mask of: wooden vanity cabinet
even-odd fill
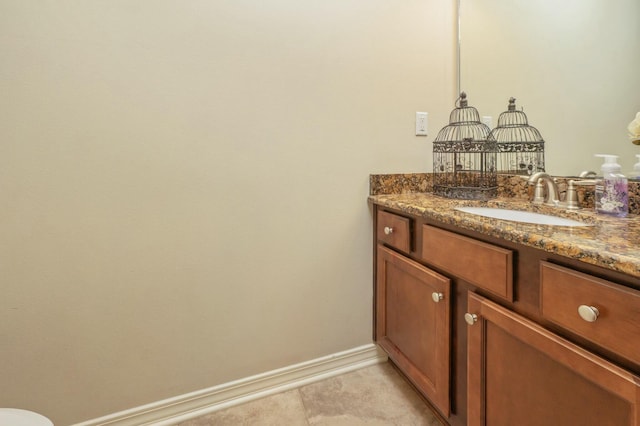
[[[376,207],[374,320],[375,338],[391,359],[432,403],[450,426],[510,426],[585,425],[640,426],[640,279],[494,237],[382,208]],[[596,322],[584,322],[577,311],[582,305],[596,309],[599,315]],[[396,223],[394,231],[384,232],[390,222]],[[437,304],[433,301],[434,293],[443,295]]]
[[[638,377],[502,306],[475,294],[469,293],[467,320],[470,324],[468,328],[468,411],[468,426],[514,426],[579,425],[640,426],[640,381]]]

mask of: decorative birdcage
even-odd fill
[[[492,130],[491,137],[497,142],[498,150],[498,172],[521,175],[529,175],[541,171],[545,171],[544,158],[544,141],[540,133],[536,128],[529,125],[526,114],[522,111],[516,111],[515,98],[510,98],[507,111],[500,114],[497,127]]]
[[[434,193],[448,198],[482,200],[487,200],[497,196],[497,144],[490,136],[490,128],[481,122],[478,111],[474,108],[469,106],[464,91],[456,102],[456,108],[451,112],[449,124],[440,130],[433,143],[433,159]]]

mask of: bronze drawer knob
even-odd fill
[[[584,305],[580,305],[578,308],[578,312],[581,318],[586,321],[589,322],[595,322],[597,319],[599,315],[599,311],[596,307]]]

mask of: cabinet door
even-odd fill
[[[377,251],[376,327],[376,340],[394,362],[414,384],[445,416],[449,416],[450,404],[449,386],[450,378],[450,281],[445,277],[379,244]]]
[[[468,426],[508,426],[589,425],[640,426],[639,408],[640,404],[640,378],[621,368],[554,334],[540,326],[496,304],[473,293],[469,293],[468,304],[469,311],[465,317],[468,324]]]

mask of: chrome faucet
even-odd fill
[[[544,172],[537,172],[528,179],[529,184],[535,184],[536,186],[534,193],[533,204],[543,204],[557,207],[560,203],[558,186],[553,177]],[[546,187],[546,196],[544,190]]]

